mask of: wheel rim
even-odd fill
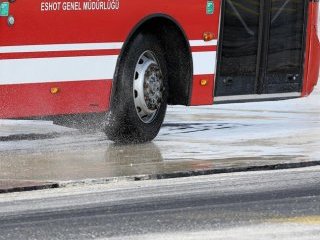
[[[160,66],[156,58],[154,53],[151,51],[145,51],[139,58],[136,65],[134,75],[133,94],[135,107],[137,114],[142,122],[147,123],[152,122],[155,118],[161,106],[163,99],[163,77]]]

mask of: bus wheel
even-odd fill
[[[164,54],[164,50],[159,40],[153,35],[140,33],[130,44],[130,46],[120,59],[120,66],[115,78],[115,82],[113,88],[110,110],[108,114],[105,131],[110,140],[121,143],[138,143],[152,141],[158,133],[163,122],[167,106],[168,89],[167,68]]]

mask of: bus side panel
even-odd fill
[[[1,92],[0,96],[1,108],[0,118],[19,118],[65,114],[82,113],[90,113],[103,112],[109,105],[109,96],[111,91],[112,81],[99,80],[101,81],[93,81],[64,82],[29,84],[5,85],[0,86]],[[52,94],[50,88],[57,93]]]
[[[109,109],[110,91],[112,87],[116,61],[120,53],[122,44],[124,44],[132,30],[144,19],[152,15],[167,15],[174,19],[183,29],[190,43],[194,58],[194,89],[190,92],[193,104],[212,104],[213,80],[215,65],[208,64],[216,61],[209,56],[215,56],[216,49],[207,46],[203,39],[203,32],[213,32],[217,38],[218,30],[218,24],[219,0],[214,0],[215,5],[212,11],[206,12],[209,0],[191,0],[186,3],[176,0],[149,1],[141,0],[121,0],[119,9],[109,10],[62,10],[62,1],[60,10],[44,10],[43,4],[60,3],[54,0],[22,0],[10,2],[10,10],[9,14],[15,17],[14,25],[8,26],[6,17],[0,17],[0,118],[26,117],[97,112],[103,112]],[[210,83],[201,87],[200,82],[205,78]],[[87,2],[99,2],[93,1],[78,0],[80,4]],[[203,59],[209,60],[206,65],[202,65]],[[109,3],[115,1],[99,1]]]
[[[320,57],[320,46],[319,37],[317,34],[318,19],[319,9],[319,1],[312,1],[309,6],[309,15],[307,31],[307,42],[305,60],[305,65],[304,82],[303,87],[302,96],[306,96],[310,94],[313,90],[317,83],[319,75]]]
[[[206,32],[209,32],[213,33],[215,39],[210,42],[203,42],[203,44],[209,44],[208,46],[192,47],[191,45],[191,49],[193,57],[193,77],[192,90],[190,102],[191,106],[205,105],[209,105],[213,104],[214,98],[214,90],[216,74],[217,56],[217,46],[219,31],[220,20],[221,4],[220,0],[213,0],[214,10],[213,14],[206,14],[204,11],[204,18],[206,22],[210,24],[210,26],[206,26]],[[204,7],[206,3],[204,0]]]

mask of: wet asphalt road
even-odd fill
[[[105,185],[86,186],[47,190],[18,194],[5,194],[0,199],[0,239],[156,239],[320,239],[320,166],[300,169],[244,173],[224,174],[189,178],[134,182],[121,182]]]

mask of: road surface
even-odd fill
[[[104,185],[98,185],[46,190],[33,192],[5,194],[0,199],[0,239],[112,239],[202,239],[277,239],[282,240],[291,239],[311,239],[318,240],[320,236],[320,166],[300,169],[242,173],[222,174],[189,178],[144,181],[138,182],[121,182]]]

